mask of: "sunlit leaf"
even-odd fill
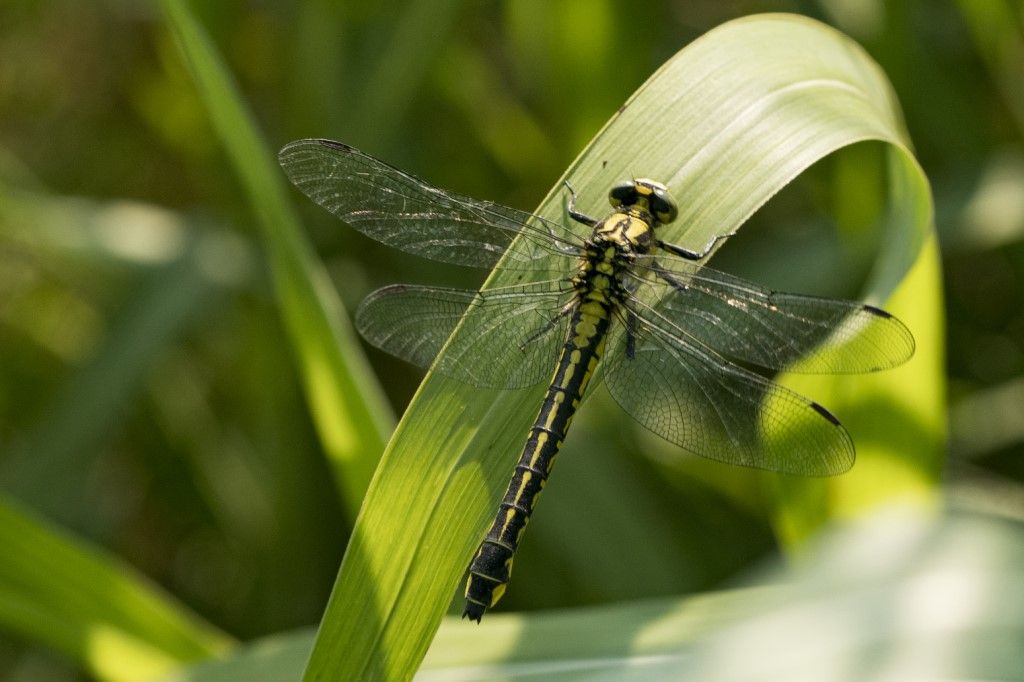
[[[534,614],[490,614],[484,626],[446,617],[415,679],[424,682],[519,680],[698,680],[893,679],[1014,679],[1024,663],[1019,643],[1024,635],[1024,571],[1024,526],[995,517],[961,512],[948,514],[935,521],[901,510],[891,510],[818,542],[795,568],[773,567],[749,578],[749,583],[770,584],[683,598],[668,598]],[[312,645],[312,633],[301,632],[258,641],[225,660],[196,665],[166,678],[163,682],[214,682],[242,679],[258,682],[295,678]]]
[[[85,669],[101,680],[129,681],[149,679],[192,661],[202,660],[225,653],[233,645],[230,638],[199,618],[126,564],[49,526],[7,502],[0,499],[0,545],[5,549],[0,564],[0,623],[4,630],[45,644],[78,662]]]

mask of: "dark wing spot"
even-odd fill
[[[870,313],[885,319],[889,319],[893,317],[893,315],[884,310],[871,305],[864,305],[862,309]]]
[[[840,426],[839,420],[823,406],[816,402],[811,401],[810,406],[817,412],[830,422],[836,426]]]
[[[326,139],[317,139],[316,142],[321,145],[339,151],[347,153],[354,153],[358,151],[352,146],[332,140]]]

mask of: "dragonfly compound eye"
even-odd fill
[[[634,182],[630,181],[624,181],[613,186],[609,192],[609,201],[613,207],[630,206],[636,203],[638,199],[638,193]]]
[[[675,220],[678,214],[678,209],[673,199],[668,195],[667,191],[659,188],[655,190],[650,198],[650,207],[651,211],[658,221],[664,224],[668,224]]]

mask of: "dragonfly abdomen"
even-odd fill
[[[494,522],[471,563],[465,591],[466,605],[463,616],[479,622],[484,612],[500,599],[509,580],[513,557],[540,492],[543,488],[568,428],[602,353],[611,315],[612,304],[602,296],[593,297],[589,292],[582,292],[572,316],[572,324],[543,403],[535,421],[530,429],[527,441]]]

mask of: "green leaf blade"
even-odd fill
[[[224,654],[234,644],[229,637],[193,614],[125,564],[58,531],[10,504],[0,500],[0,543],[5,549],[5,559],[0,562],[0,620],[5,630],[42,642],[74,659],[100,679],[119,680],[144,680],[188,663]]]
[[[321,263],[317,259],[288,202],[283,177],[240,98],[229,73],[182,0],[164,0],[163,5],[167,23],[176,38],[213,123],[258,218],[265,254],[269,262],[276,293],[281,304],[283,321],[291,339],[317,430],[329,458],[334,462],[338,484],[350,514],[355,515],[391,427],[393,418],[382,391],[374,379],[346,315]]]

